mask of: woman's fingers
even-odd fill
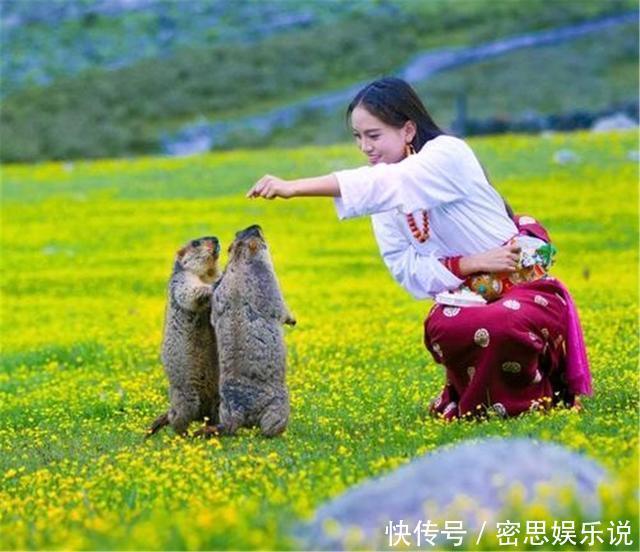
[[[273,185],[266,185],[264,189],[262,195],[263,198],[268,199],[274,199],[276,195]]]
[[[508,268],[514,270],[516,268],[520,258],[521,247],[516,245],[507,246],[508,254],[507,259],[509,264]]]
[[[253,187],[247,192],[246,197],[250,198],[259,197],[267,199],[272,199],[276,197],[277,193],[273,175],[265,175],[255,183]]]
[[[482,254],[478,254],[476,257],[478,265],[478,271],[497,272],[512,272],[516,271],[520,260],[521,247],[514,245],[504,245],[488,251]]]
[[[268,175],[265,175],[256,182],[250,189],[247,193],[245,197],[251,198],[260,196],[262,194]]]
[[[263,186],[263,185],[260,180],[257,183],[253,185],[249,191],[247,192],[246,197],[251,198],[259,196],[262,190]]]

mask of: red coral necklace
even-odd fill
[[[430,229],[429,224],[429,219],[427,211],[422,210],[422,229],[419,229],[412,213],[406,214],[406,218],[410,229],[412,234],[418,242],[423,243],[429,238]]]
[[[428,214],[426,210],[421,210],[422,214],[422,229],[419,229],[412,213],[406,214],[407,221],[412,234],[419,243],[424,243],[429,237],[429,233],[430,231]],[[405,146],[405,156],[408,157],[416,153],[413,145],[410,143]]]

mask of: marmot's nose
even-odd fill
[[[209,236],[202,239],[209,242],[213,243],[213,249],[216,254],[220,252],[220,244],[218,238],[214,236]]]

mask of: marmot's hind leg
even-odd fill
[[[238,409],[234,410],[230,408],[229,404],[223,400],[220,402],[219,411],[219,422],[217,425],[206,427],[198,432],[201,436],[220,435],[234,435],[240,427],[244,424],[245,418],[244,411]]]
[[[186,390],[175,387],[170,389],[171,407],[168,413],[169,423],[178,435],[185,435],[191,422],[200,418],[200,399],[196,391],[189,389]]]
[[[287,426],[289,414],[289,407],[287,401],[276,399],[267,406],[262,413],[259,421],[262,434],[267,437],[273,437],[283,433]]]
[[[156,418],[147,431],[145,438],[146,439],[158,432],[159,430],[168,425],[169,425],[169,421],[168,412],[165,412]]]
[[[169,422],[176,434],[183,436],[186,435],[189,426],[191,422],[197,419],[197,411],[193,413],[193,409],[183,409],[179,410],[171,407],[168,414]]]

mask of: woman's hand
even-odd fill
[[[253,187],[247,192],[246,197],[249,198],[261,197],[267,199],[273,199],[277,197],[286,198],[291,198],[294,194],[292,183],[271,175],[265,175],[255,183]]]
[[[479,254],[462,257],[460,260],[460,270],[462,274],[466,276],[478,272],[512,272],[516,270],[520,255],[521,247],[513,245],[505,245]]]

